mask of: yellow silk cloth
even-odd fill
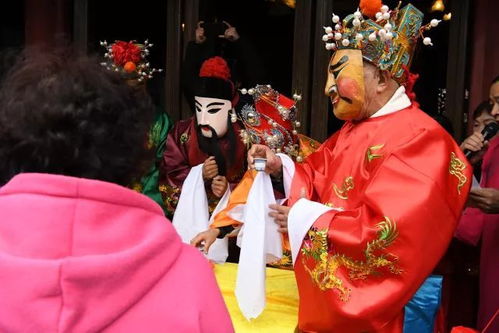
[[[248,321],[242,314],[238,306],[234,291],[236,281],[238,264],[226,263],[224,264],[216,264],[214,270],[217,280],[230,314],[236,333],[257,332],[277,332],[281,333],[294,332],[298,321],[298,304],[299,300],[296,282],[293,271],[273,268],[266,268],[266,306],[264,311],[258,318]]]

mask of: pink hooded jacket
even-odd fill
[[[183,244],[157,204],[145,196],[120,186],[100,181],[45,174],[20,174],[0,189],[0,332],[233,332],[232,324],[209,263],[195,248]]]

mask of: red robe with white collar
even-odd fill
[[[289,225],[291,242],[298,245],[299,250],[294,252],[295,270],[300,296],[299,329],[305,332],[402,332],[403,308],[437,264],[447,248],[468,195],[472,170],[454,140],[434,120],[413,105],[401,111],[355,123],[347,121],[342,129],[328,140],[302,164],[297,164],[291,187]],[[302,239],[293,234],[293,229],[305,229]],[[304,191],[308,199],[301,199]]]

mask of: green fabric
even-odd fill
[[[156,113],[156,118],[149,134],[149,140],[148,144],[155,152],[155,161],[148,173],[141,178],[140,185],[140,192],[146,195],[156,202],[161,206],[165,213],[167,212],[159,189],[159,168],[163,155],[165,149],[168,132],[172,126],[172,122],[167,114],[161,110]]]

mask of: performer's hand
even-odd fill
[[[190,242],[190,244],[194,246],[203,250],[203,252],[207,254],[209,249],[211,246],[216,240],[220,232],[220,229],[216,228],[212,228],[214,229],[209,229],[196,235]]]
[[[228,22],[224,21],[222,21],[227,27],[227,28],[224,33],[224,38],[226,38],[228,40],[233,42],[238,40],[240,37],[235,27],[231,26]]]
[[[202,172],[204,181],[205,180],[210,180],[217,176],[218,174],[218,167],[215,159],[212,155],[210,157],[206,159],[203,165],[203,172]]]
[[[214,195],[218,198],[221,198],[227,190],[228,184],[227,178],[224,176],[216,176],[213,180],[211,186],[212,191]]]
[[[282,177],[282,161],[268,146],[255,144],[249,149],[247,157],[249,168],[254,168],[254,158],[266,158],[266,167],[265,172],[272,175],[276,177]]]
[[[488,214],[499,214],[499,189],[489,188],[473,188],[470,190],[469,201],[470,205],[479,209]]]
[[[204,33],[204,28],[200,25],[204,23],[204,21],[199,21],[197,24],[197,26],[195,32],[195,41],[197,44],[201,44],[205,42],[206,41],[206,37]]]
[[[288,215],[291,208],[286,206],[283,206],[275,204],[272,204],[268,206],[272,210],[269,214],[270,217],[274,218],[274,221],[279,225],[279,229],[278,230],[282,233],[287,233],[288,231]]]
[[[470,159],[470,163],[474,164],[482,159],[488,145],[488,141],[484,141],[483,135],[479,132],[475,132],[463,141],[460,147],[463,153],[466,149],[475,152],[480,152],[473,155],[474,156]]]

